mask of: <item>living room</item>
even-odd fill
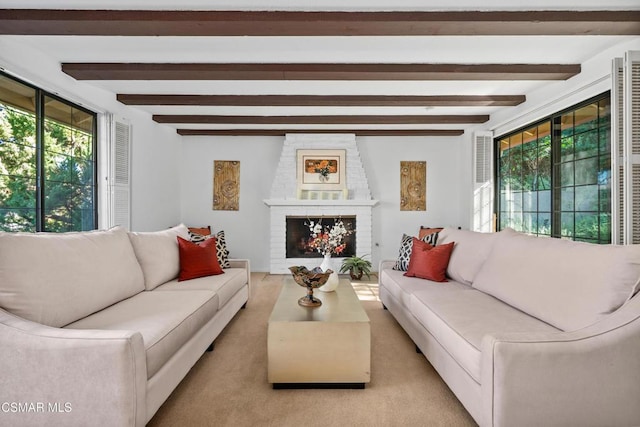
[[[615,90],[614,58],[630,58],[640,47],[639,6],[632,0],[619,0],[603,3],[568,0],[514,6],[508,2],[488,0],[481,7],[471,2],[369,2],[353,6],[325,0],[299,6],[287,1],[269,2],[269,7],[250,0],[214,6],[195,0],[176,6],[165,0],[150,6],[139,0],[106,2],[95,10],[79,1],[4,0],[0,8],[0,67],[2,75],[96,114],[96,229],[114,227],[114,201],[110,196],[112,127],[115,121],[128,126],[130,171],[126,215],[131,232],[155,232],[183,224],[225,232],[230,258],[250,260],[251,279],[268,281],[284,273],[274,254],[273,211],[298,199],[295,190],[279,194],[279,177],[287,169],[285,149],[298,143],[302,149],[347,149],[347,177],[359,159],[365,185],[359,203],[369,206],[370,230],[365,244],[359,244],[357,255],[366,255],[377,273],[379,262],[397,258],[403,234],[416,235],[421,226],[481,231],[504,229],[494,220],[496,154],[491,154],[485,182],[477,179],[478,138],[489,138],[489,151],[495,151],[494,139],[527,127]],[[216,29],[215,17],[189,18],[182,26],[168,18],[143,14],[154,11],[247,12],[266,13],[265,9],[283,12],[352,12],[358,16],[344,24],[303,19],[292,26],[289,17],[276,16],[273,25],[259,25],[253,16]],[[214,161],[239,162],[238,203],[236,209],[214,209]],[[403,161],[426,162],[424,181],[425,209],[404,210],[401,205],[401,165]],[[401,12],[433,12],[460,13],[425,30]],[[198,63],[236,65],[237,80],[217,69],[201,71],[188,67]],[[49,18],[32,12],[39,10],[86,10],[87,16]],[[320,70],[277,69],[271,77],[260,65],[321,64]],[[485,23],[470,16],[481,12],[531,12],[528,18],[497,15]],[[142,12],[142,19],[100,14],[105,9]],[[410,65],[454,65],[446,71],[415,71]],[[577,12],[598,12],[607,18],[600,21],[593,16],[567,24]],[[501,65],[503,70],[466,70],[460,65]],[[159,64],[160,69],[117,69],[119,65]],[[376,13],[399,13],[375,29]],[[181,64],[184,77],[176,77],[166,64]],[[338,67],[345,64],[372,66],[355,68],[355,77]],[[346,205],[358,204],[348,181]],[[249,102],[221,99],[225,97],[263,97]],[[275,101],[274,96],[308,98],[303,101]],[[164,101],[134,99],[136,95],[165,97]],[[179,95],[201,98],[178,101],[166,98]],[[472,421],[462,408],[461,425]],[[259,423],[279,425],[277,420],[259,419]],[[611,229],[609,241],[616,243],[616,228]],[[546,11],[559,14],[560,19],[537,13]],[[386,64],[408,67],[385,71]],[[296,184],[295,168],[286,175]],[[24,16],[11,15],[10,9],[21,10]],[[229,326],[237,326],[245,312]],[[345,101],[349,96],[364,99]]]
[[[229,242],[231,252],[250,259],[257,271],[268,271],[268,242],[255,236],[255,229],[266,230],[269,210],[263,201],[269,197],[284,136],[179,136],[174,130],[188,125],[159,125],[141,108],[125,106],[114,99],[114,93],[136,92],[133,88],[146,87],[145,92],[204,93],[215,91],[227,93],[232,82],[180,81],[171,83],[179,87],[168,90],[166,81],[109,81],[110,91],[103,88],[106,82],[74,80],[60,70],[60,62],[96,62],[110,52],[114,59],[101,59],[100,62],[155,61],[147,54],[139,59],[140,51],[126,51],[126,38],[110,48],[113,38],[88,37],[60,36],[34,37],[2,36],[3,69],[29,82],[38,83],[45,89],[96,111],[108,112],[128,120],[132,127],[131,180],[131,228],[140,231],[157,230],[180,222],[221,227],[235,238]],[[566,51],[556,45],[553,60],[548,58],[553,41],[535,47],[538,62],[555,62],[565,64],[570,53],[580,61],[581,72],[568,80],[548,81],[483,81],[486,93],[522,95],[520,87],[527,87],[526,102],[507,108],[484,107],[483,111],[492,111],[488,122],[480,124],[436,125],[402,125],[403,129],[441,129],[464,128],[464,134],[457,136],[383,136],[357,136],[358,145],[373,195],[379,201],[374,218],[375,239],[372,256],[373,262],[393,256],[400,235],[421,225],[444,225],[472,227],[475,186],[472,177],[474,132],[492,130],[495,136],[531,123],[609,90],[611,61],[638,47],[638,38],[631,36],[590,37],[588,53],[577,53],[577,47],[586,44],[577,37],[564,36]],[[212,211],[212,160],[241,160],[240,209],[236,212]],[[427,161],[427,212],[399,212],[399,161],[413,159]],[[365,82],[351,82],[354,91],[386,91],[406,95],[428,90],[442,95],[444,82],[384,81],[373,87]],[[525,63],[525,57],[532,57],[534,46],[516,59],[498,57],[508,46],[511,56],[523,50],[512,41],[506,41],[485,55],[487,61]],[[315,93],[333,88],[326,82],[293,82],[289,86],[310,86]],[[457,93],[474,93],[479,81],[455,81],[451,84],[460,88]],[[237,93],[245,93],[265,84],[239,81]],[[345,128],[350,126],[324,125],[288,126],[293,129]],[[409,50],[394,54],[397,62],[411,62],[413,53]],[[350,128],[398,129],[401,125],[357,125]],[[288,89],[280,82],[273,82],[271,93],[280,93]],[[192,51],[183,62],[189,62],[202,52]],[[240,61],[233,58],[235,52],[227,52],[226,62]],[[81,59],[75,59],[85,44],[89,45]],[[335,55],[346,61],[345,55],[354,53],[338,51]],[[416,44],[408,47],[427,49],[431,46]],[[459,62],[477,62],[480,55]],[[157,47],[142,45],[146,52]],[[186,43],[180,43],[173,49],[182,49]],[[304,88],[292,88],[292,92],[302,92]],[[252,126],[227,126],[247,129]],[[221,48],[233,49],[229,43]],[[156,107],[156,112],[169,107]]]

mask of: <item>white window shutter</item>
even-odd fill
[[[624,184],[623,188],[624,192],[623,202],[624,206],[624,244],[640,244],[640,51],[626,52],[624,67],[623,116]]]
[[[623,59],[617,58],[613,60],[612,81],[612,124],[611,128],[612,176],[612,243],[619,244],[640,244],[640,51],[628,51]]]
[[[112,134],[111,138],[109,170],[110,170],[109,181],[109,195],[110,211],[109,226],[112,227],[118,225],[128,230],[131,224],[131,127],[126,121],[119,119],[112,119],[111,130]]]
[[[493,192],[493,132],[476,132],[473,136],[473,174],[474,184],[473,207],[473,231],[487,232],[494,231]]]
[[[476,184],[483,184],[492,180],[492,168],[493,136],[492,132],[476,132],[474,135],[474,178]]]
[[[623,107],[622,116],[622,159],[620,163],[622,164],[624,180],[620,190],[623,194],[622,206],[623,210],[622,216],[623,220],[623,244],[635,244],[640,243],[640,52],[627,52],[624,59],[622,98]]]
[[[624,58],[617,58],[613,59],[612,76],[611,109],[611,155],[612,185],[611,189],[612,205],[612,244],[625,244],[624,231],[624,223],[625,219],[624,210],[624,136],[623,125],[624,121],[623,117],[624,107],[623,103],[624,81]]]

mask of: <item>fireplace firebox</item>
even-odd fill
[[[310,246],[309,242],[311,238],[309,227],[310,222],[316,223],[321,222],[323,227],[327,226],[330,227],[338,220],[342,220],[346,229],[355,231],[345,237],[345,250],[338,256],[343,257],[348,257],[356,255],[356,216],[327,217],[312,217],[286,216],[286,258],[321,258],[323,255]]]

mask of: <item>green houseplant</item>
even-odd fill
[[[340,273],[344,273],[349,272],[350,276],[353,280],[360,280],[364,273],[369,279],[372,265],[370,261],[363,258],[367,255],[363,255],[363,257],[353,256],[344,259],[341,264]]]

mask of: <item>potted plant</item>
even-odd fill
[[[353,280],[360,280],[364,273],[369,279],[372,265],[370,261],[363,259],[367,255],[363,255],[363,257],[354,256],[348,257],[343,260],[341,265],[340,272],[341,273],[349,272],[350,276]]]

